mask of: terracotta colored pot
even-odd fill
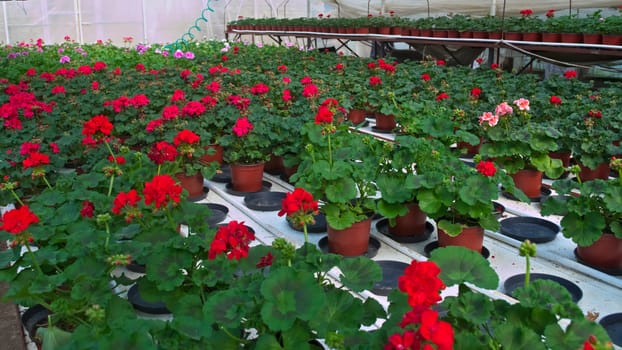
[[[375,116],[376,122],[376,128],[380,130],[388,130],[388,131],[392,130],[396,128],[396,125],[395,116],[391,114],[390,115],[378,113],[377,112]]]
[[[533,32],[524,32],[522,35],[522,40],[525,41],[540,42],[541,40],[541,33]]]
[[[471,31],[462,31],[458,33],[458,34],[460,38],[473,38],[473,32]]]
[[[448,37],[448,33],[447,30],[437,30],[433,29],[432,31],[431,29],[431,36],[434,37],[439,37],[444,38]]]
[[[477,252],[481,253],[483,247],[484,231],[482,227],[477,226],[465,227],[462,232],[458,235],[454,237],[451,236],[441,229],[438,229],[438,242],[440,247],[453,246],[462,246]]]
[[[608,179],[610,172],[610,168],[609,163],[601,163],[597,168],[591,169],[581,164],[578,164],[580,168],[579,176],[582,181],[587,181],[597,179]]]
[[[365,121],[366,111],[361,109],[353,109],[349,111],[347,118],[350,121],[354,124],[359,124]]]
[[[560,33],[561,38],[561,42],[566,43],[578,43],[582,42],[583,38],[581,33]]]
[[[430,29],[420,29],[420,36],[425,37],[431,37],[432,35],[432,30]]]
[[[490,39],[494,39],[496,40],[501,39],[502,35],[501,32],[488,32],[488,38]]]
[[[395,225],[393,226],[389,225],[388,230],[391,234],[398,236],[404,236],[421,235],[425,234],[427,215],[419,207],[417,203],[407,203],[408,212],[404,215],[395,218]]]
[[[561,40],[561,38],[560,33],[542,33],[542,41],[547,42],[560,42]]]
[[[376,29],[376,33],[379,34],[383,34],[387,35],[391,33],[391,27],[387,27],[389,26],[385,27],[377,27]]]
[[[215,161],[222,165],[223,163],[223,147],[217,144],[212,144],[205,146],[206,151],[207,150],[213,149],[215,153],[211,154],[205,154],[201,156],[200,161],[205,164],[208,164]]]
[[[607,45],[622,45],[622,35],[612,34],[603,34],[602,37],[602,44]]]
[[[541,192],[543,173],[540,171],[528,169],[523,169],[514,174],[511,175],[514,181],[516,187],[520,189],[524,192],[526,196],[532,198],[540,196]]]
[[[602,38],[601,34],[593,33],[583,33],[583,43],[588,44],[601,44],[602,42]]]
[[[450,38],[459,38],[460,36],[459,32],[456,30],[447,30],[447,37]]]
[[[372,219],[370,218],[355,223],[351,226],[347,228],[339,230],[331,228],[328,224],[327,230],[329,251],[332,253],[339,254],[345,256],[360,256],[367,252],[368,248]]]
[[[585,247],[577,246],[576,254],[581,261],[590,266],[597,268],[618,270],[622,269],[622,239],[617,238],[612,234],[603,234],[597,241],[590,245]]]
[[[189,193],[188,197],[191,198],[198,197],[203,195],[203,181],[204,179],[202,174],[199,171],[196,175],[188,176],[183,173],[178,173],[174,175],[179,181],[183,189],[185,189]]]
[[[231,164],[231,179],[234,190],[241,192],[257,192],[262,189],[263,173],[265,163],[252,164]]]
[[[571,152],[550,152],[549,155],[550,158],[557,159],[561,160],[562,162],[563,167],[566,168],[570,165]]]
[[[369,32],[369,28],[367,27],[358,27],[360,28],[355,28],[355,33],[358,34],[368,34]]]
[[[522,33],[520,32],[507,32],[505,33],[504,34],[504,39],[507,40],[513,40],[518,41],[522,40]]]
[[[272,154],[269,160],[265,163],[264,167],[264,171],[271,174],[278,174],[282,173],[284,168],[283,161],[283,157]]]
[[[402,27],[391,27],[390,33],[393,35],[402,35],[403,29],[402,31]]]

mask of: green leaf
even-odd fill
[[[227,328],[234,328],[239,327],[245,317],[247,312],[252,309],[252,305],[247,305],[251,302],[246,294],[242,291],[233,288],[228,290],[212,292],[203,306],[203,317],[208,324],[217,323],[221,326]]]
[[[580,246],[588,246],[595,242],[602,234],[602,232],[606,225],[604,217],[598,213],[594,213],[584,216],[580,216],[573,212],[569,212],[560,222],[563,229],[562,232],[564,236],[571,239]]]
[[[280,331],[289,329],[297,318],[304,320],[309,320],[324,307],[326,297],[322,289],[318,284],[313,276],[287,268],[279,268],[281,269],[271,270],[269,275],[260,286],[261,294],[266,300],[261,309],[261,317],[271,330]]]
[[[539,335],[530,329],[521,326],[517,326],[516,324],[507,323],[501,325],[495,329],[495,337],[502,346],[503,349],[522,350],[520,349],[531,350],[544,350],[545,347],[541,340]]]
[[[341,178],[331,181],[326,187],[325,193],[329,201],[336,202],[346,202],[356,197],[357,193],[356,184],[352,178],[341,177]]]
[[[494,311],[494,306],[488,296],[478,293],[467,291],[468,292],[462,293],[457,297],[448,297],[448,308],[451,316],[463,319],[475,325],[480,325],[485,323],[491,316]]]
[[[56,327],[42,327],[37,330],[37,337],[42,338],[42,350],[54,350],[59,348],[70,343],[71,333],[60,329]]]
[[[490,267],[489,262],[478,253],[463,247],[455,246],[450,246],[436,249],[431,253],[430,260],[435,261],[441,270],[440,277],[447,286],[469,282],[481,288],[492,289],[496,289],[499,284],[499,279],[495,271]]]
[[[366,257],[359,256],[348,259],[342,259],[338,266],[341,271],[340,282],[344,284],[344,286],[350,289],[354,292],[360,292],[367,289],[371,289],[375,283],[382,279],[382,271],[379,265],[372,260]]]
[[[572,320],[571,322],[564,330],[557,324],[552,324],[547,327],[544,333],[546,345],[551,349],[582,349],[585,341],[592,335],[601,342],[606,342],[610,340],[610,337],[601,325],[593,321],[591,321],[583,317]]]

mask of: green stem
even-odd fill
[[[171,225],[173,229],[173,231],[178,233],[179,235],[180,233],[178,228],[175,224],[175,222],[170,212],[171,211],[167,211],[167,216],[169,220],[167,220]]]
[[[109,226],[107,221],[105,224],[106,232],[106,236],[104,248],[105,251],[108,252],[108,249],[110,237],[110,231]]]
[[[13,196],[16,200],[21,206],[24,206],[24,203],[15,192],[14,190],[11,190],[11,192]]]
[[[307,226],[306,222],[304,223],[303,224],[303,234],[304,232],[305,243],[308,243],[308,235]]]
[[[331,137],[329,132],[327,136],[328,145],[328,149],[329,165],[332,170],[333,163],[332,158],[332,150]]]
[[[527,288],[529,287],[530,277],[530,256],[528,255],[525,256],[526,261],[526,265],[525,282],[525,288]]]
[[[44,174],[42,177],[42,178],[45,183],[49,189],[53,189],[52,188],[51,184],[50,184]]]
[[[36,258],[36,257],[30,247],[30,245],[26,244],[26,247],[30,257],[31,257],[33,265],[34,265],[36,270],[43,276],[44,276],[44,274]]]
[[[220,328],[227,336],[236,341],[239,343],[244,344],[248,343],[248,341],[244,339],[237,337],[230,333],[225,327],[221,326],[220,327]]]
[[[160,175],[161,168],[161,164],[158,164],[157,173],[157,175]]]
[[[112,174],[110,180],[107,196],[110,197],[111,195],[114,182],[115,176],[116,175]]]

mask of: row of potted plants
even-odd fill
[[[231,31],[236,29],[249,30],[275,30],[348,33],[374,33],[413,36],[432,36],[467,37],[500,39],[503,31],[506,35],[506,39],[538,41],[560,41],[559,34],[573,33],[576,37],[570,42],[584,42],[587,38],[587,43],[601,43],[601,35],[606,35],[605,43],[620,44],[610,42],[616,38],[608,36],[621,34],[622,16],[618,15],[603,16],[601,9],[584,16],[573,14],[560,14],[551,8],[543,18],[535,15],[531,9],[524,9],[519,16],[489,16],[477,17],[459,14],[413,19],[398,16],[394,14],[351,18],[338,18],[323,16],[316,18],[241,18],[228,23],[227,30]],[[538,37],[533,35],[524,39],[520,37],[507,37],[508,33],[538,33]],[[587,34],[586,39],[581,38],[581,34]]]
[[[487,145],[493,140],[500,147],[483,147],[482,154],[515,171],[503,157],[523,155],[514,161],[545,168],[552,177],[561,166],[546,154],[562,146],[560,109],[567,107],[578,116],[566,118],[580,136],[567,144],[592,145],[576,149],[575,158],[586,165],[590,156],[608,159],[609,154],[593,150],[599,137],[609,147],[619,130],[616,85],[596,91],[590,83],[579,82],[572,74],[543,83],[530,76],[511,76],[494,66],[475,70],[445,67],[441,61],[402,64],[275,47],[210,42],[197,45],[192,55],[165,52],[165,47],[118,49],[101,44],[81,46],[69,40],[61,45],[24,44],[4,49],[14,55],[7,62],[2,98],[3,136],[7,146],[1,162],[3,203],[22,206],[3,215],[3,237],[15,241],[15,248],[2,254],[5,262],[13,262],[1,275],[12,283],[7,297],[26,305],[41,301],[59,317],[73,314],[80,327],[72,337],[79,345],[93,342],[93,335],[115,334],[122,342],[147,344],[155,339],[163,348],[220,340],[224,342],[272,344],[299,333],[318,311],[312,308],[294,317],[276,303],[269,284],[295,280],[301,272],[286,269],[264,280],[253,265],[270,260],[266,248],[258,248],[247,278],[229,292],[209,293],[229,284],[239,265],[221,262],[244,257],[252,234],[242,225],[233,223],[220,230],[207,227],[204,218],[209,214],[204,207],[184,200],[191,195],[176,184],[180,175],[193,175],[200,171],[209,179],[220,163],[200,160],[214,142],[223,147],[225,162],[247,164],[265,161],[272,152],[299,166],[292,180],[323,200],[322,210],[336,231],[361,220],[379,207],[388,218],[403,213],[401,198],[394,198],[396,181],[405,183],[404,200],[417,200],[423,210],[454,236],[462,225],[476,223],[485,228],[495,229],[492,201],[498,194],[498,185],[524,199],[505,172],[498,171],[489,158],[470,169],[449,146],[458,141]],[[147,274],[137,282],[146,298],[162,297],[175,316],[173,323],[146,323],[133,317],[123,299],[110,294],[110,271],[132,259],[147,263]],[[352,131],[348,112],[358,106],[386,115],[394,115],[404,134],[393,145]],[[342,270],[349,267],[341,260],[319,260],[309,245],[300,247],[305,271],[327,271],[337,264]],[[261,324],[239,323],[247,314],[219,308],[226,305],[255,314],[261,308],[262,322],[268,322],[266,336],[255,338],[239,333],[247,329],[266,330]],[[270,254],[289,267],[293,247],[278,242]],[[346,321],[337,320],[335,325],[311,334],[328,338],[338,330],[347,333]],[[265,299],[251,305],[238,288],[250,291],[260,286]],[[505,122],[498,119],[514,115],[505,101],[515,101],[516,118]],[[303,293],[312,282],[292,285],[293,293]],[[181,223],[195,233],[186,238],[179,237]],[[370,322],[381,316],[370,300]],[[460,183],[487,190],[471,194]],[[384,200],[378,203],[370,197],[380,188]],[[355,282],[346,286],[355,291],[367,288]],[[521,151],[495,154],[503,146]],[[531,98],[530,114],[521,95]],[[525,128],[518,138],[505,134]],[[352,323],[358,337],[359,317]],[[95,285],[98,292],[82,293]],[[596,127],[597,131],[587,135],[584,130]],[[119,277],[115,283],[132,283]],[[84,53],[103,52],[103,57]]]

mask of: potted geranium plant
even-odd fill
[[[493,201],[499,197],[499,185],[503,186],[508,192],[516,195],[520,198],[525,199],[524,195],[520,191],[516,191],[512,180],[505,172],[498,170],[496,165],[489,161],[481,161],[479,156],[474,157],[475,167],[471,167],[460,160],[446,148],[439,148],[434,150],[427,157],[434,159],[419,165],[416,172],[403,186],[417,191],[416,197],[420,208],[436,221],[438,229],[439,246],[454,245],[463,245],[475,251],[481,251],[483,242],[483,229],[494,230],[499,229],[499,223],[494,213]]]
[[[589,181],[582,181],[578,167],[573,165],[573,172],[577,175],[576,179],[568,179],[558,180],[553,183],[553,187],[559,195],[550,197],[542,204],[541,212],[544,216],[553,214],[562,216],[561,222],[562,232],[564,236],[573,240],[578,246],[576,252],[577,258],[591,266],[611,272],[622,270],[622,256],[620,252],[622,248],[622,207],[619,203],[622,193],[622,185],[621,178],[601,179],[596,179]],[[613,157],[610,162],[610,167],[622,176],[622,160]]]
[[[509,174],[513,175],[516,186],[522,190],[530,199],[540,197],[542,176],[544,172],[549,178],[557,178],[563,173],[562,160],[550,158],[549,153],[557,150],[559,146],[557,140],[560,136],[560,132],[551,125],[532,120],[529,100],[521,98],[513,101],[514,108],[506,102],[499,103],[493,112],[484,112],[479,119],[484,131],[485,140],[480,149],[480,153],[484,157],[492,159]]]
[[[325,214],[328,226],[328,239],[330,252],[340,252],[340,247],[347,248],[342,254],[351,255],[360,255],[368,250],[371,217],[375,212],[376,204],[373,197],[376,193],[376,186],[374,182],[378,164],[377,153],[374,144],[381,142],[375,138],[351,131],[346,124],[337,122],[337,118],[345,116],[345,111],[335,99],[329,98],[323,101],[318,109],[314,122],[308,122],[303,128],[302,132],[307,141],[302,159],[297,171],[291,179],[297,186],[304,188],[322,201],[320,211]],[[352,227],[360,233],[356,239],[341,231]]]

